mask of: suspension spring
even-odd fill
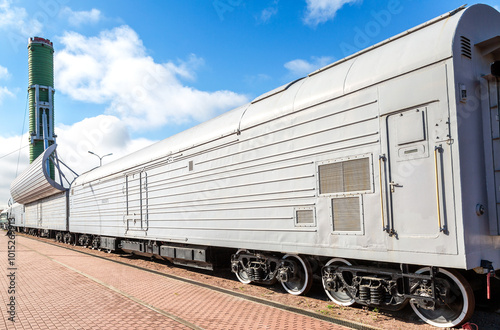
[[[377,287],[371,287],[370,290],[370,296],[371,294],[370,301],[371,303],[376,305],[380,305],[383,301],[384,295],[384,291],[381,285]]]
[[[359,296],[360,300],[368,302],[369,300],[370,302],[370,287],[365,285],[359,287]]]

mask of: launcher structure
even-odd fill
[[[15,201],[28,207],[35,205],[40,200],[67,193],[72,181],[78,175],[57,157],[54,129],[54,100],[53,47],[51,40],[38,37],[31,37],[28,44],[29,60],[29,84],[28,88],[29,96],[30,166],[11,183],[11,195]],[[67,177],[64,172],[69,173]]]
[[[54,124],[54,84],[53,55],[54,51],[52,42],[50,40],[38,37],[33,37],[29,39],[28,47],[29,59],[29,111],[30,149],[30,164],[48,148],[55,143]],[[47,169],[52,178],[54,174],[53,164],[47,164]]]

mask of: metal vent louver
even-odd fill
[[[359,197],[347,197],[343,198],[336,198],[332,199],[332,207],[333,227],[333,231],[361,231],[361,218],[360,201]]]
[[[314,223],[314,210],[312,209],[309,209],[305,210],[296,210],[296,223],[299,225],[313,225]]]
[[[321,165],[319,167],[319,184],[320,194],[326,194],[352,192],[357,192],[368,191],[371,189],[370,178],[370,163],[369,158],[361,158],[357,159],[333,163]]]
[[[461,36],[461,54],[466,57],[470,59],[471,59],[472,55],[471,43],[470,39],[467,38],[463,36]]]

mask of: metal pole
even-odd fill
[[[88,153],[92,154],[98,157],[100,161],[100,165],[98,166],[102,166],[102,158],[104,158],[104,157],[113,155],[113,153],[110,153],[103,156],[102,157],[91,151],[88,151]]]

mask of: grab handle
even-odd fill
[[[434,150],[435,179],[436,187],[436,199],[438,222],[438,224],[440,232],[445,231],[445,230],[442,225],[441,214],[441,204],[440,200],[439,183],[438,162],[438,152],[442,152],[442,147],[440,146],[436,146]]]
[[[378,160],[379,164],[379,174],[380,194],[380,205],[381,213],[382,225],[383,231],[388,231],[388,229],[385,223],[384,207],[383,196],[382,176],[382,161],[386,162],[385,161],[386,159],[385,155],[380,155]]]

